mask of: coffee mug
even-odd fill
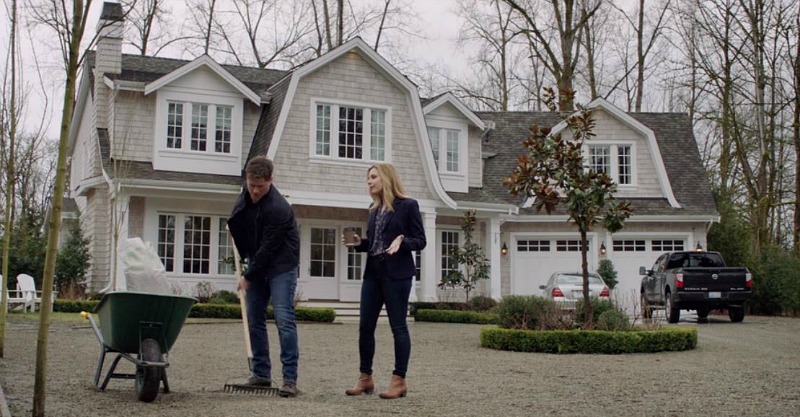
[[[356,238],[357,234],[357,229],[353,227],[347,227],[343,229],[344,240],[346,245],[355,245],[360,243],[360,239]]]

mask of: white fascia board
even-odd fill
[[[70,193],[79,196],[84,196],[88,191],[97,187],[97,186],[107,184],[103,175],[98,176],[83,180],[79,182],[77,188]]]
[[[625,220],[625,223],[665,223],[698,222],[718,222],[721,217],[712,215],[647,215],[635,216],[635,215]],[[502,218],[508,222],[554,223],[563,223],[569,221],[569,216],[565,215],[545,215],[528,215],[506,216]],[[600,224],[598,227],[603,228]]]
[[[449,103],[455,107],[459,111],[472,123],[481,130],[486,130],[486,123],[481,119],[471,110],[459,100],[451,93],[447,92],[432,102],[426,105],[423,109],[424,114],[428,114],[436,109],[445,103]]]
[[[366,209],[373,202],[369,196],[361,194],[357,195],[351,194],[339,193],[319,192],[291,189],[281,189],[281,192],[290,204],[295,205],[321,206],[328,207]]]
[[[394,81],[399,88],[407,92],[407,102],[411,109],[412,123],[416,136],[422,142],[424,161],[423,167],[435,194],[449,207],[456,208],[456,203],[446,192],[436,169],[418,94],[416,86],[405,77],[360,38],[355,38],[329,52],[292,73],[290,82],[273,135],[267,153],[269,159],[274,160],[281,140],[291,106],[295,96],[299,80],[337,59],[347,53],[356,49],[367,59],[373,62],[389,79]]]
[[[142,82],[123,80],[113,80],[106,76],[104,76],[104,82],[106,86],[113,90],[130,91],[144,92],[145,90],[146,83]]]
[[[681,207],[674,195],[671,184],[669,181],[661,154],[654,133],[651,129],[639,122],[629,115],[603,98],[596,98],[585,107],[591,109],[601,108],[635,131],[643,135],[650,149],[654,165],[662,192],[673,208],[681,208]],[[567,128],[567,121],[562,121],[552,128],[552,134],[556,134]]]
[[[142,189],[172,191],[185,191],[190,190],[193,192],[202,192],[237,195],[241,192],[241,186],[237,186],[225,184],[213,184],[207,183],[203,184],[199,184],[195,182],[177,181],[168,181],[137,179],[123,179],[120,186],[131,189]]]
[[[457,201],[457,205],[458,210],[475,210],[478,212],[487,212],[511,214],[516,215],[519,211],[519,207],[511,204],[499,204],[476,202],[467,202]]]
[[[84,67],[83,73],[80,82],[76,101],[70,126],[70,130],[68,139],[67,154],[71,155],[79,132],[84,110],[88,103],[92,102],[89,97],[89,91],[91,87],[89,83],[88,71],[92,71],[92,69]]]
[[[255,104],[260,106],[262,102],[261,97],[231,74],[207,55],[204,55],[191,62],[184,65],[170,73],[163,76],[156,80],[146,84],[144,91],[146,96],[166,85],[176,80],[202,66],[206,66],[222,78],[231,85],[238,91]]]

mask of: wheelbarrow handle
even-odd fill
[[[250,340],[249,323],[246,304],[246,291],[238,285],[240,279],[242,279],[242,271],[239,253],[232,235],[230,235],[230,231],[226,224],[226,229],[231,237],[232,246],[234,254],[234,261],[238,290],[243,326],[247,357],[248,357],[248,366],[252,372],[252,365],[253,357],[251,344]]]

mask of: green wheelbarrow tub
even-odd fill
[[[140,350],[140,341],[148,335],[141,335],[142,323],[152,323],[160,326],[161,337],[152,337],[159,341],[162,353],[167,353],[175,342],[188,315],[192,306],[197,300],[191,297],[135,292],[112,292],[104,295],[94,312],[100,317],[100,330],[106,345],[119,352],[138,354]]]

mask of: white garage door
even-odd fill
[[[660,255],[665,252],[686,250],[686,239],[673,237],[665,238],[614,238],[607,254],[607,259],[611,260],[617,273],[618,283],[612,294],[614,298],[628,309],[638,300],[641,278],[639,274],[639,267],[644,266],[649,269]]]
[[[579,239],[528,237],[518,237],[513,247],[512,287],[511,292],[516,295],[541,295],[540,285],[545,285],[551,274],[558,271],[566,271],[571,272],[580,271],[581,261],[580,243]],[[589,269],[593,272],[596,268],[596,256],[592,250],[593,246],[590,238],[588,246],[590,250],[587,254]]]

